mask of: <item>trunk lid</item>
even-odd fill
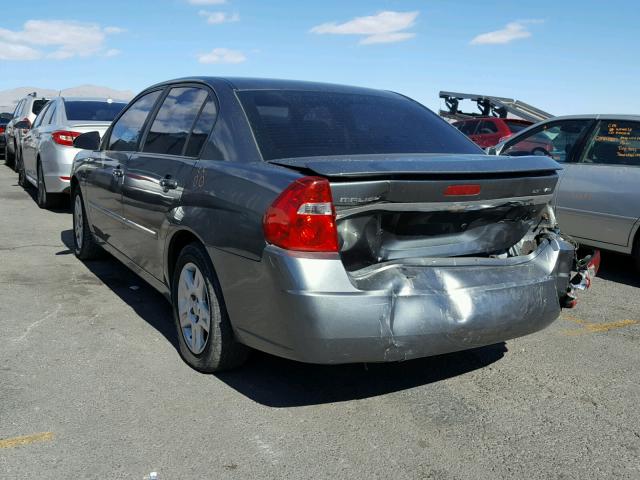
[[[297,170],[308,175],[318,175],[329,179],[336,212],[341,255],[347,269],[354,270],[378,263],[409,258],[426,258],[468,256],[510,256],[528,253],[535,248],[535,242],[525,249],[522,242],[541,222],[542,215],[553,196],[561,166],[550,158],[535,156],[518,158],[482,155],[420,155],[383,155],[284,159],[270,162]]]

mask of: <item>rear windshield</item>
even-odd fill
[[[309,91],[261,90],[237,92],[262,154],[264,160],[316,156],[409,153],[483,153],[462,134],[424,107],[403,97],[390,97],[361,94]]]
[[[64,101],[67,120],[74,121],[100,121],[111,122],[115,117],[126,105],[125,103],[110,102],[102,101]]]
[[[512,133],[516,133],[521,131],[529,127],[532,124],[518,122],[514,121],[505,120],[505,124],[507,125],[509,129]]]
[[[43,108],[48,102],[49,101],[45,99],[42,99],[38,100],[34,100],[32,107],[32,113],[36,115],[38,115]]]

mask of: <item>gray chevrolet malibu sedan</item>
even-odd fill
[[[155,85],[140,93],[118,116],[101,139],[96,131],[75,138],[75,146],[86,149],[75,158],[71,176],[75,253],[80,259],[90,259],[103,247],[164,294],[172,303],[182,357],[194,368],[208,373],[241,365],[250,347],[291,359],[316,363],[395,361],[450,352],[496,343],[540,330],[558,318],[561,307],[575,304],[574,290],[586,286],[597,269],[598,255],[577,261],[574,246],[561,238],[550,205],[561,166],[548,157],[531,156],[516,162],[504,157],[488,156],[454,128],[421,105],[399,94],[360,88],[293,81],[225,78],[186,78]]]

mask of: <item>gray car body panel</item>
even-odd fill
[[[573,161],[563,163],[563,169],[554,202],[560,227],[564,233],[573,237],[582,244],[628,254],[634,253],[634,248],[638,243],[638,230],[640,223],[640,167],[624,165],[590,164]],[[497,145],[493,151],[499,155],[505,148],[517,142],[542,126],[570,120],[588,120],[594,122],[584,136],[589,138],[600,121],[627,121],[640,123],[640,116],[636,115],[610,114],[558,116],[531,126]]]
[[[556,319],[560,310],[559,297],[566,290],[574,249],[555,234],[534,253],[517,259],[430,259],[387,263],[370,271],[348,272],[338,254],[289,252],[266,244],[262,228],[263,212],[290,183],[305,174],[293,168],[263,161],[235,91],[239,88],[297,88],[371,92],[382,95],[396,95],[391,93],[300,82],[187,78],[159,84],[146,90],[185,84],[201,85],[215,93],[220,112],[201,157],[180,170],[174,196],[166,204],[154,180],[140,186],[140,195],[159,195],[152,212],[145,216],[144,209],[138,210],[134,226],[126,214],[127,203],[111,214],[110,230],[105,234],[102,223],[107,216],[90,207],[86,213],[94,236],[104,247],[169,298],[172,273],[169,260],[174,240],[189,234],[207,248],[220,283],[231,323],[238,340],[250,346],[288,358],[319,363],[399,360],[487,345],[537,331]],[[83,151],[74,160],[73,176],[89,205],[97,195],[123,196],[122,189],[107,178],[98,186],[93,173],[107,162],[104,151]],[[560,166],[545,159],[534,159],[526,171],[553,172],[553,186]],[[144,243],[145,257],[142,261],[135,240],[141,233],[140,227],[147,229],[150,243]],[[120,163],[126,174],[131,153],[120,152],[113,162]],[[481,156],[472,160],[497,165],[505,162]],[[462,166],[464,161],[454,155],[448,158]]]

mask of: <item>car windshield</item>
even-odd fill
[[[451,153],[474,154],[483,152],[458,131],[421,105],[403,97],[333,92],[280,90],[249,90],[238,92],[238,96],[244,108],[264,160],[314,156],[413,153]]]
[[[119,102],[97,101],[64,101],[66,118],[71,121],[100,121],[111,122],[115,117],[127,104]]]

